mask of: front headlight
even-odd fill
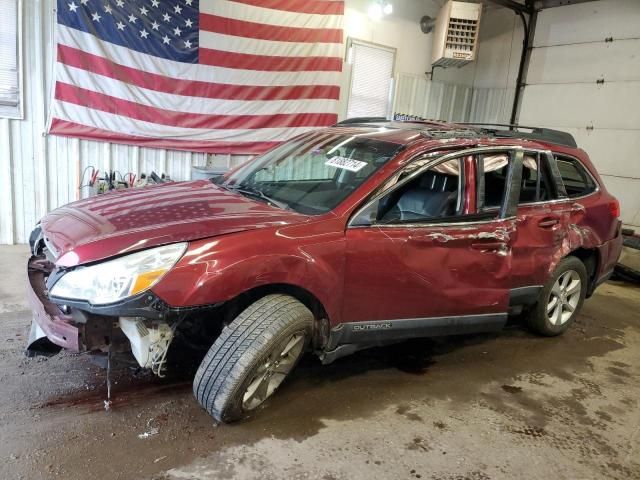
[[[50,291],[50,295],[54,297],[77,300],[85,300],[95,305],[112,303],[144,291],[152,287],[172,268],[185,252],[188,243],[178,243],[145,250],[87,267],[79,267],[65,274],[58,280]]]

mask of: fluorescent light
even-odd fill
[[[393,7],[391,3],[389,2],[384,3],[383,12],[386,15],[390,15],[393,11]]]

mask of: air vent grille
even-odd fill
[[[475,60],[477,48],[480,19],[482,8],[481,4],[449,0],[441,9],[435,22],[432,65],[444,67],[460,67],[471,61]]]
[[[449,22],[446,45],[445,49],[452,49],[464,52],[473,52],[474,48],[477,31],[478,22],[474,20],[451,18]]]

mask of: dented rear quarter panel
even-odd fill
[[[579,249],[596,250],[598,259],[596,279],[612,270],[619,256],[621,239],[619,229],[619,220],[611,215],[609,204],[616,200],[606,189],[598,173],[584,150],[567,148],[554,145],[542,145],[554,153],[576,158],[585,166],[598,185],[597,191],[581,198],[571,198],[530,205],[523,205],[518,208],[518,233],[514,248],[514,262],[513,277],[514,287],[544,284],[562,259]],[[546,231],[535,226],[539,219],[556,216],[560,219],[560,224],[554,229]]]
[[[598,184],[598,190],[592,194],[581,198],[569,199],[566,206],[570,211],[568,222],[568,239],[552,265],[553,269],[562,258],[578,248],[595,249],[598,253],[598,262],[596,274],[596,280],[612,271],[620,255],[622,242],[620,221],[611,214],[610,204],[617,199],[608,192],[598,172],[585,151],[581,149],[570,149],[562,147],[555,147],[553,151],[577,158],[586,168]]]

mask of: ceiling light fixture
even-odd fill
[[[393,11],[393,7],[391,3],[387,1],[383,0],[376,0],[368,7],[368,14],[371,19],[375,21],[379,21],[386,15],[390,15]]]

